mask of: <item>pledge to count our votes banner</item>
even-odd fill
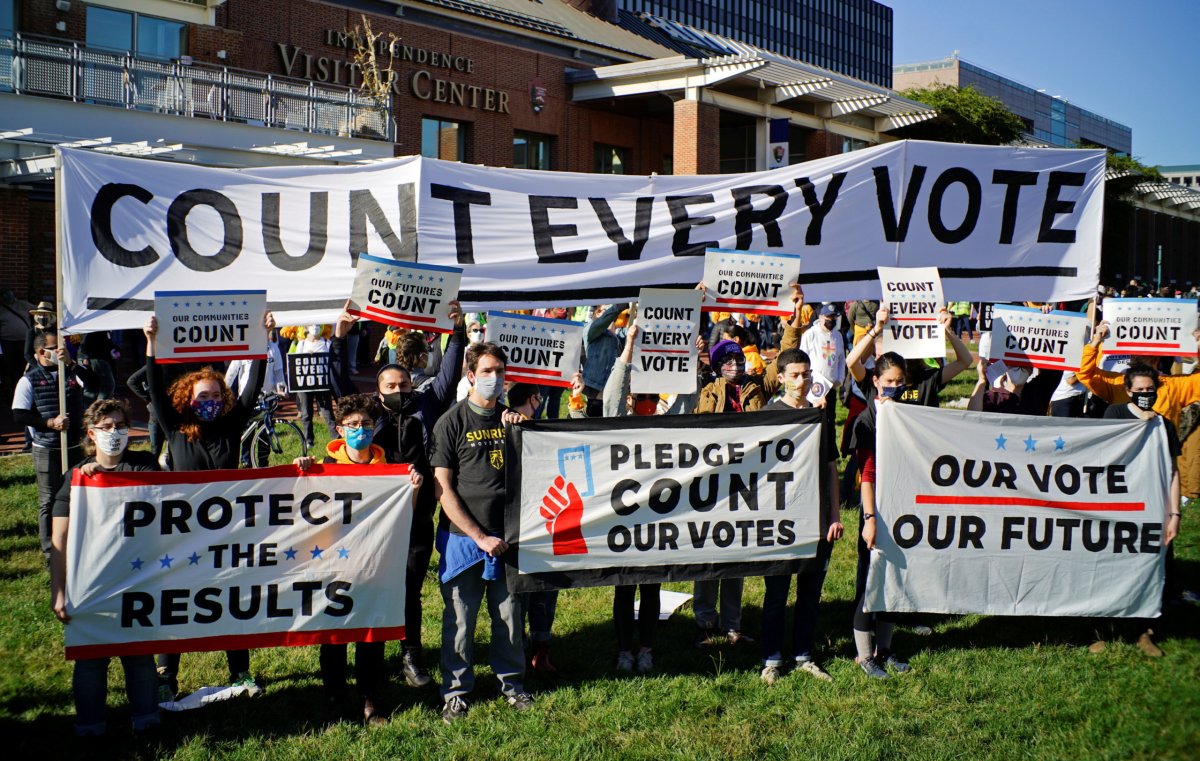
[[[507,359],[505,377],[507,381],[566,387],[570,387],[573,375],[579,371],[585,325],[577,322],[515,314],[488,312],[486,334],[487,340],[498,344],[506,350]]]
[[[453,332],[453,323],[449,316],[449,303],[457,298],[462,272],[461,268],[402,262],[360,253],[350,303],[347,310],[350,314],[378,322],[403,328],[442,333]]]
[[[352,466],[315,464],[304,476],[293,465],[266,469],[195,472],[102,472],[89,479],[75,470],[71,488],[71,524],[67,552],[67,608],[73,620],[65,629],[67,658],[80,658],[402,639],[404,632],[404,579],[413,497],[407,465]]]
[[[940,276],[936,267],[914,268],[879,267],[878,274],[882,289],[881,307],[886,306],[889,311],[888,322],[882,334],[882,345],[885,351],[893,351],[908,359],[933,358],[944,358],[946,350],[944,330],[938,322],[939,311],[944,305]]]
[[[951,411],[900,404],[880,406],[877,439],[877,536],[867,584],[866,610],[881,611],[1066,616],[1151,617],[1159,614],[1164,576],[1164,535],[1171,464],[1163,421],[1090,420]]]
[[[638,331],[632,361],[630,384],[631,393],[664,394],[682,393],[687,394],[695,393],[697,385],[697,350],[695,344],[701,312],[702,295],[698,290],[642,288],[639,295],[637,319]]]
[[[506,538],[512,548],[501,557],[519,571],[508,576],[513,591],[777,574],[796,571],[803,559],[814,557],[821,529],[820,506],[828,491],[820,454],[821,410],[767,411],[741,415],[682,415],[522,422],[508,439]]]
[[[155,291],[154,307],[158,328],[155,340],[155,361],[159,363],[176,363],[232,360],[237,359],[267,359],[267,330],[262,326],[266,308],[266,290],[225,290],[221,291]]]
[[[989,359],[1002,360],[1009,366],[1026,366],[1057,370],[1075,371],[1079,369],[1090,324],[1086,315],[1071,312],[1057,311],[1045,313],[1035,308],[997,304],[993,306],[991,337],[988,353]]]
[[[720,311],[752,313],[787,317],[794,313],[791,284],[798,282],[802,258],[795,254],[710,248],[706,250],[704,265],[704,283],[708,289],[703,308],[705,312]]]
[[[1109,332],[1102,345],[1105,355],[1116,354],[1152,356],[1196,356],[1197,345],[1193,332],[1197,327],[1197,299],[1151,298],[1106,298],[1103,302],[1103,317],[1109,324]]]

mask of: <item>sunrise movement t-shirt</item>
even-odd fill
[[[454,471],[452,485],[466,509],[486,533],[497,536],[502,535],[505,498],[505,427],[500,416],[506,408],[498,403],[490,416],[483,416],[471,409],[468,400],[463,400],[448,410],[438,421],[434,429],[430,461],[433,468],[447,468]],[[438,528],[460,535],[466,533],[450,521],[443,510]]]

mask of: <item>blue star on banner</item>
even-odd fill
[[[174,302],[173,305],[174,308],[178,309],[180,305],[178,302]]]
[[[163,557],[159,559],[161,569],[162,568],[170,568],[174,558],[165,553]]]
[[[188,559],[189,561],[189,565],[198,565],[201,556],[194,552]]]
[[[995,439],[997,446],[997,450],[1006,450],[1006,445],[1007,439],[1002,434]]]
[[[338,550],[338,557],[341,559],[349,559],[349,551],[343,547]]]
[[[314,545],[314,549],[310,551],[313,559],[317,559],[322,557],[323,550],[318,545]]]
[[[286,559],[291,560],[295,560],[297,552],[294,548],[289,548],[284,552]]]
[[[1064,451],[1066,442],[1061,436],[1055,440],[1055,451]]]
[[[1036,440],[1032,438],[1032,434],[1029,434],[1026,440],[1022,441],[1025,445],[1025,452],[1031,452],[1036,451]]]
[[[131,570],[137,571],[141,569],[144,563],[141,558],[137,558],[133,561],[130,561],[131,566]]]

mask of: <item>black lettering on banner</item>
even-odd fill
[[[101,255],[109,261],[119,266],[131,268],[145,266],[158,261],[159,255],[149,244],[138,251],[126,248],[116,241],[112,228],[112,211],[117,202],[124,197],[130,197],[144,204],[148,204],[153,198],[153,193],[137,185],[120,183],[109,183],[104,185],[97,191],[90,210],[90,223],[92,239]]]
[[[993,171],[992,184],[1006,185],[1005,199],[1002,212],[1001,228],[998,243],[1003,244],[1012,244],[1015,230],[1020,191],[1022,186],[1033,186],[1037,184],[1038,177],[1037,172],[1000,169]]]
[[[138,591],[129,591],[123,593],[121,597],[121,628],[131,628],[135,623],[139,626],[149,627],[153,626],[151,615],[154,609],[154,598],[150,593]]]
[[[651,212],[654,201],[654,197],[638,197],[635,202],[634,230],[632,241],[627,237],[616,218],[607,199],[603,198],[588,198],[589,202],[592,206],[608,238],[617,245],[618,260],[624,261],[640,259],[641,254],[648,240],[651,220]]]
[[[928,220],[930,229],[935,238],[944,244],[956,244],[968,237],[974,229],[978,221],[982,202],[982,191],[979,179],[969,170],[963,167],[953,167],[941,173],[931,187],[928,208]],[[941,212],[942,205],[946,191],[954,184],[961,184],[966,190],[968,199],[967,208],[962,221],[956,229],[950,229],[945,225]]]
[[[356,266],[359,253],[368,252],[367,224],[368,220],[387,247],[393,259],[402,260],[405,254],[400,239],[394,232],[381,207],[369,189],[350,190],[349,199],[349,251],[352,263]],[[402,216],[405,211],[401,202],[398,208]]]
[[[1057,216],[1073,213],[1076,202],[1062,200],[1058,197],[1064,187],[1083,187],[1087,175],[1081,172],[1051,171],[1049,177],[1038,236],[1038,243],[1074,243],[1076,239],[1076,230],[1055,228],[1054,223]]]
[[[531,195],[528,198],[533,235],[535,252],[540,263],[569,263],[587,261],[588,249],[578,249],[556,253],[553,246],[553,237],[576,237],[578,233],[576,224],[551,224],[549,218],[549,209],[578,209],[578,199],[571,197]]]
[[[309,616],[313,615],[313,598],[316,592],[320,590],[322,586],[321,581],[297,581],[292,583],[292,589],[301,593],[301,614],[305,616]]]
[[[491,193],[476,191],[434,183],[430,184],[430,196],[435,199],[452,201],[453,207],[453,221],[455,233],[457,260],[459,264],[474,264],[473,241],[470,207],[472,205],[491,206]]]
[[[167,232],[172,251],[181,264],[197,272],[211,272],[224,268],[233,262],[242,250],[243,242],[242,220],[233,201],[223,194],[207,189],[196,189],[182,192],[170,205],[167,215]],[[221,219],[223,227],[223,241],[221,249],[212,255],[201,255],[191,245],[187,230],[186,220],[189,213],[197,206],[209,206],[217,212]]]
[[[753,225],[758,224],[762,226],[767,238],[767,246],[772,247],[782,247],[783,243],[778,221],[788,203],[788,195],[781,185],[761,185],[733,188],[731,192],[734,200],[736,247],[740,249],[750,249],[753,239]],[[752,198],[757,195],[766,195],[772,199],[770,204],[764,209],[756,210],[753,205]]]
[[[905,192],[899,221],[897,221],[895,205],[890,180],[890,172],[887,166],[872,167],[876,186],[877,201],[886,242],[901,242],[905,240],[923,180],[928,168],[922,165],[912,165],[908,186]]]
[[[197,592],[194,599],[196,607],[204,611],[203,613],[196,613],[192,620],[196,623],[203,624],[214,623],[219,620],[222,612],[222,607],[219,601],[221,590],[217,588],[206,587]]]
[[[326,597],[329,602],[324,611],[326,615],[341,617],[345,616],[352,612],[353,606],[353,598],[348,594],[351,588],[351,583],[343,581],[334,581],[329,583],[325,590]]]
[[[806,232],[805,245],[820,245],[823,222],[835,203],[847,173],[843,172],[835,172],[831,176],[823,199],[818,200],[814,184],[807,177],[795,179],[795,183],[801,190],[806,205],[810,213],[810,221]]]
[[[719,248],[719,241],[690,242],[690,233],[692,228],[715,223],[715,216],[689,216],[687,206],[715,202],[712,194],[668,196],[664,199],[668,206],[674,230],[672,245],[673,256],[702,256],[707,248]]]
[[[262,230],[264,250],[269,260],[275,267],[288,272],[302,271],[316,266],[325,256],[328,234],[328,191],[309,193],[309,242],[305,253],[295,256],[289,255],[282,244],[280,222],[280,193],[263,193],[262,198]],[[358,251],[365,251],[365,246],[351,254],[357,256]]]
[[[249,599],[245,608],[241,606],[242,600],[241,588],[237,586],[231,587],[229,591],[229,614],[239,620],[249,620],[257,616],[261,605],[261,587],[253,584],[249,589]]]

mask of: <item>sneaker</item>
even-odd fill
[[[534,704],[533,696],[525,692],[520,692],[506,697],[506,703],[516,711],[526,711],[532,708]]]
[[[469,708],[468,704],[461,696],[452,696],[445,701],[441,714],[442,720],[447,724],[451,724],[459,720],[466,718]]]
[[[247,696],[253,698],[263,695],[264,690],[256,681],[249,671],[239,673],[232,681],[232,687],[245,689]]]
[[[541,642],[535,646],[533,655],[530,664],[533,670],[542,673],[555,673],[557,669],[550,660],[549,651],[549,644],[546,642]]]
[[[714,629],[700,628],[695,639],[694,643],[696,647],[701,649],[715,645],[714,637],[717,635]]]
[[[639,673],[647,673],[653,669],[653,662],[652,651],[646,650],[641,650],[636,657],[636,668]]]
[[[1096,654],[1104,653],[1107,648],[1106,642],[1103,640],[1095,640],[1088,648],[1089,653]]]
[[[823,681],[832,681],[832,677],[812,660],[796,661],[796,670],[806,673],[813,677]]]
[[[762,670],[760,676],[761,680],[768,686],[774,685],[782,676],[779,666],[775,665],[767,665]]]
[[[732,645],[743,644],[753,644],[756,640],[740,631],[736,631],[730,630],[726,635],[727,642]]]
[[[1194,590],[1185,589],[1180,594],[1180,599],[1188,603],[1195,603],[1200,602],[1200,596]]]
[[[416,649],[404,648],[402,652],[402,673],[407,684],[411,687],[418,688],[425,687],[431,684],[432,680],[428,673],[420,664],[420,652]]]
[[[632,653],[628,651],[621,651],[618,655],[616,670],[624,672],[633,672],[635,661]]]
[[[897,673],[906,673],[912,669],[909,664],[900,660],[891,652],[880,653],[880,656],[876,658],[884,666]]]
[[[888,679],[889,675],[875,658],[869,658],[865,660],[856,659],[864,673],[870,678],[882,680]]]
[[[377,708],[373,700],[369,698],[364,698],[363,703],[363,724],[369,727],[376,726],[383,726],[387,724],[387,720]]]
[[[911,628],[911,633],[918,636],[928,636],[932,635],[933,631],[931,627],[924,625],[916,625]]]
[[[1150,657],[1163,657],[1164,653],[1153,641],[1151,637],[1153,631],[1148,629],[1140,635],[1136,643],[1138,648],[1146,655]]]

